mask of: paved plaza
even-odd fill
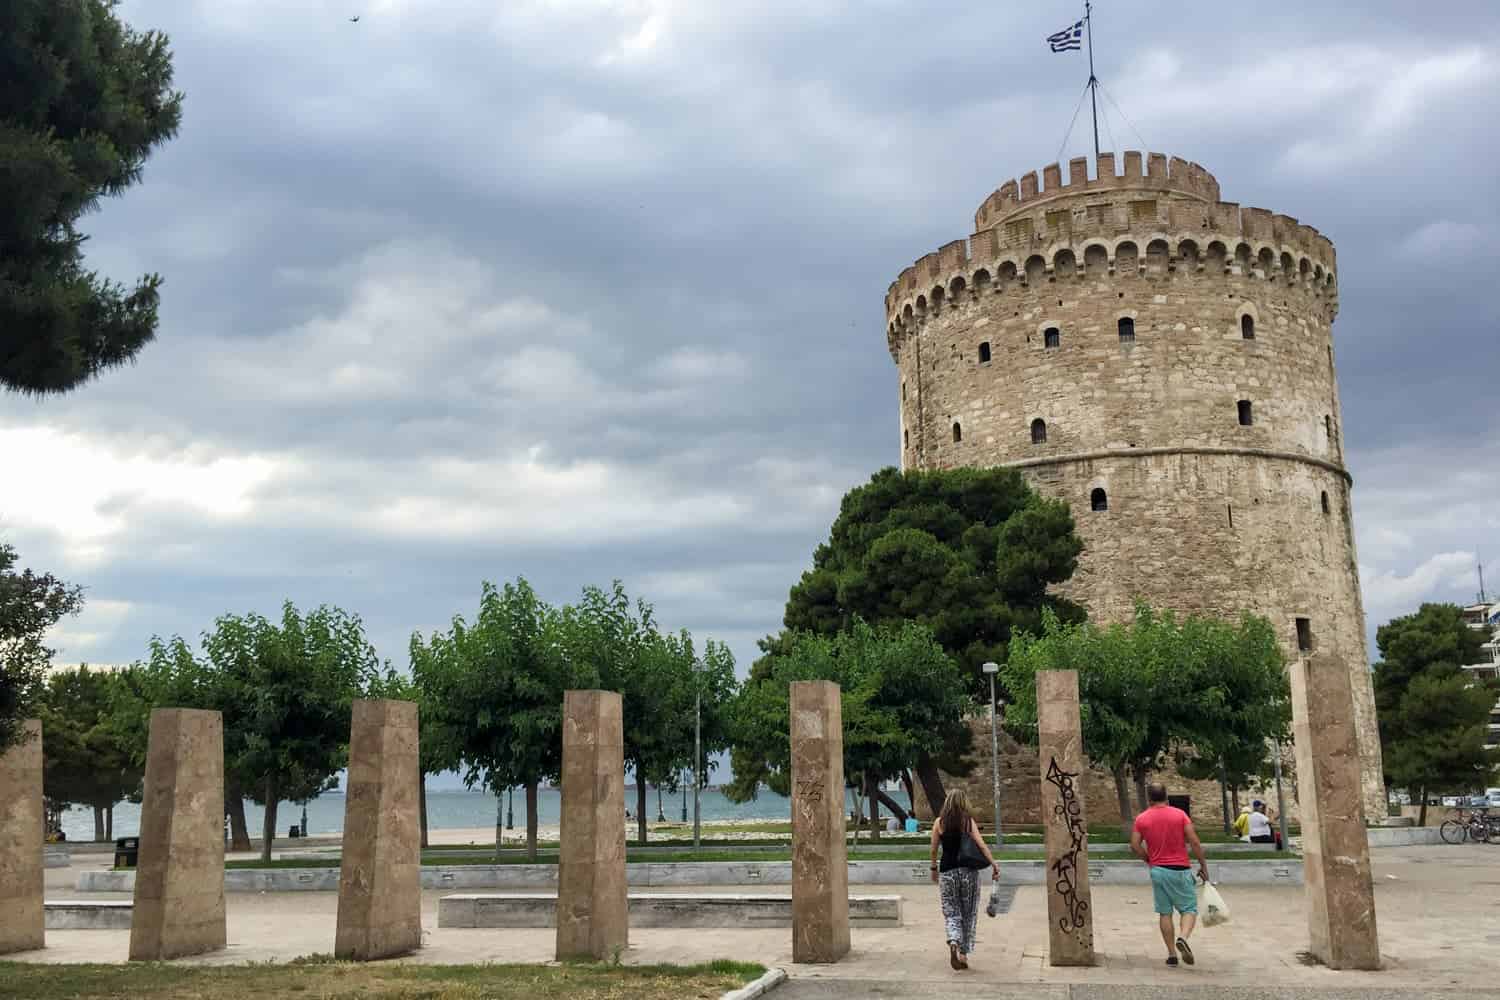
[[[1094,886],[1094,931],[1100,964],[1092,968],[1048,968],[1046,900],[1042,887],[1019,887],[1010,914],[982,919],[972,970],[962,974],[949,970],[935,886],[856,886],[856,893],[903,895],[904,927],[853,929],[853,949],[844,961],[827,966],[792,965],[790,929],[633,929],[626,961],[692,963],[726,956],[788,968],[793,978],[781,998],[909,995],[924,983],[950,995],[1055,997],[1212,996],[1258,997],[1459,995],[1500,997],[1500,849],[1480,845],[1377,849],[1373,853],[1384,971],[1335,972],[1298,961],[1307,939],[1302,890],[1283,887],[1234,887],[1225,890],[1234,915],[1231,923],[1195,933],[1196,967],[1165,968],[1148,886]],[[228,894],[228,949],[185,961],[216,964],[286,959],[333,951],[337,894],[323,893]],[[440,891],[423,892],[424,948],[404,961],[447,963],[550,961],[556,944],[554,930],[439,929],[435,915]],[[14,957],[39,962],[125,961],[130,937],[126,931],[49,931],[47,949]],[[82,856],[72,868],[47,870],[48,899],[72,897],[78,871],[103,861]],[[691,891],[734,893],[785,891],[785,887],[717,887]]]

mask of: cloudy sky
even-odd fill
[[[152,270],[166,277],[160,334],[138,362],[63,400],[0,399],[0,452],[7,457],[0,530],[30,564],[87,585],[89,608],[56,635],[61,661],[124,662],[141,656],[152,633],[197,635],[217,614],[332,602],[362,614],[383,656],[405,665],[407,637],[474,609],[480,581],[525,575],[556,602],[615,577],[656,603],[663,623],[729,641],[745,666],[849,488],[898,457],[896,376],[884,344],[882,295],[903,265],[968,231],[975,206],[1002,181],[1055,160],[1087,70],[1082,55],[1051,55],[1042,39],[1081,14],[1072,3],[647,0],[127,0],[119,10],[134,26],[168,31],[186,104],[182,135],[151,159],[144,182],[88,220],[91,264],[121,281]],[[1490,2],[1306,4],[1279,14],[1262,6],[1099,0],[1098,72],[1131,123],[1109,109],[1104,145],[1180,154],[1216,172],[1226,198],[1294,215],[1331,235],[1340,256],[1341,315],[1335,324],[1366,606],[1373,625],[1429,599],[1472,600],[1476,554],[1491,559],[1500,591],[1500,423],[1495,402],[1500,312],[1493,289],[1500,236],[1495,109],[1500,93],[1500,9]],[[1087,151],[1083,122],[1062,155]]]

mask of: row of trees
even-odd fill
[[[461,770],[467,785],[499,793],[512,786],[524,789],[527,807],[527,850],[534,858],[537,844],[537,795],[540,784],[560,778],[563,693],[569,689],[601,688],[622,694],[625,762],[636,776],[638,839],[647,842],[647,784],[677,789],[684,771],[706,776],[729,741],[729,714],[736,691],[733,656],[726,646],[709,640],[699,653],[689,632],[662,632],[648,603],[630,599],[618,581],[609,590],[587,587],[576,603],[558,608],[543,602],[523,578],[499,588],[486,582],[473,620],[457,617],[448,631],[412,638],[410,691],[422,708],[424,772]],[[694,761],[695,715],[702,721],[702,757]]]

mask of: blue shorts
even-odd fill
[[[1195,877],[1191,870],[1179,870],[1152,866],[1150,872],[1153,889],[1154,909],[1157,914],[1170,916],[1174,910],[1183,914],[1197,914],[1197,903]]]

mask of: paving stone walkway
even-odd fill
[[[793,978],[779,997],[908,996],[918,993],[1077,1000],[1132,1000],[1137,996],[1180,996],[1214,1000],[1235,997],[1299,1000],[1312,997],[1500,997],[1500,847],[1469,845],[1379,849],[1372,852],[1384,971],[1338,973],[1298,961],[1307,940],[1302,889],[1287,887],[1231,887],[1224,890],[1234,914],[1230,924],[1195,933],[1196,967],[1167,969],[1147,886],[1096,886],[1095,930],[1100,966],[1087,969],[1054,969],[1046,965],[1046,901],[1041,887],[1019,887],[1010,912],[993,919],[981,915],[977,950],[968,973],[949,970],[935,886],[857,886],[855,892],[902,894],[905,925],[899,928],[853,928],[853,951],[843,962],[827,966],[792,966],[789,929],[633,930],[626,962],[698,962],[721,957],[744,958],[787,968]],[[228,897],[229,950],[192,960],[210,963],[283,960],[333,950],[336,893],[283,893],[258,895],[232,894]],[[554,931],[439,929],[435,916],[439,892],[424,892],[424,948],[411,961],[442,963],[546,961],[553,955]],[[124,961],[128,931],[51,931],[47,950],[14,957],[43,962]],[[49,898],[69,897],[77,868],[47,871]],[[784,886],[693,889],[706,892],[786,891]]]

